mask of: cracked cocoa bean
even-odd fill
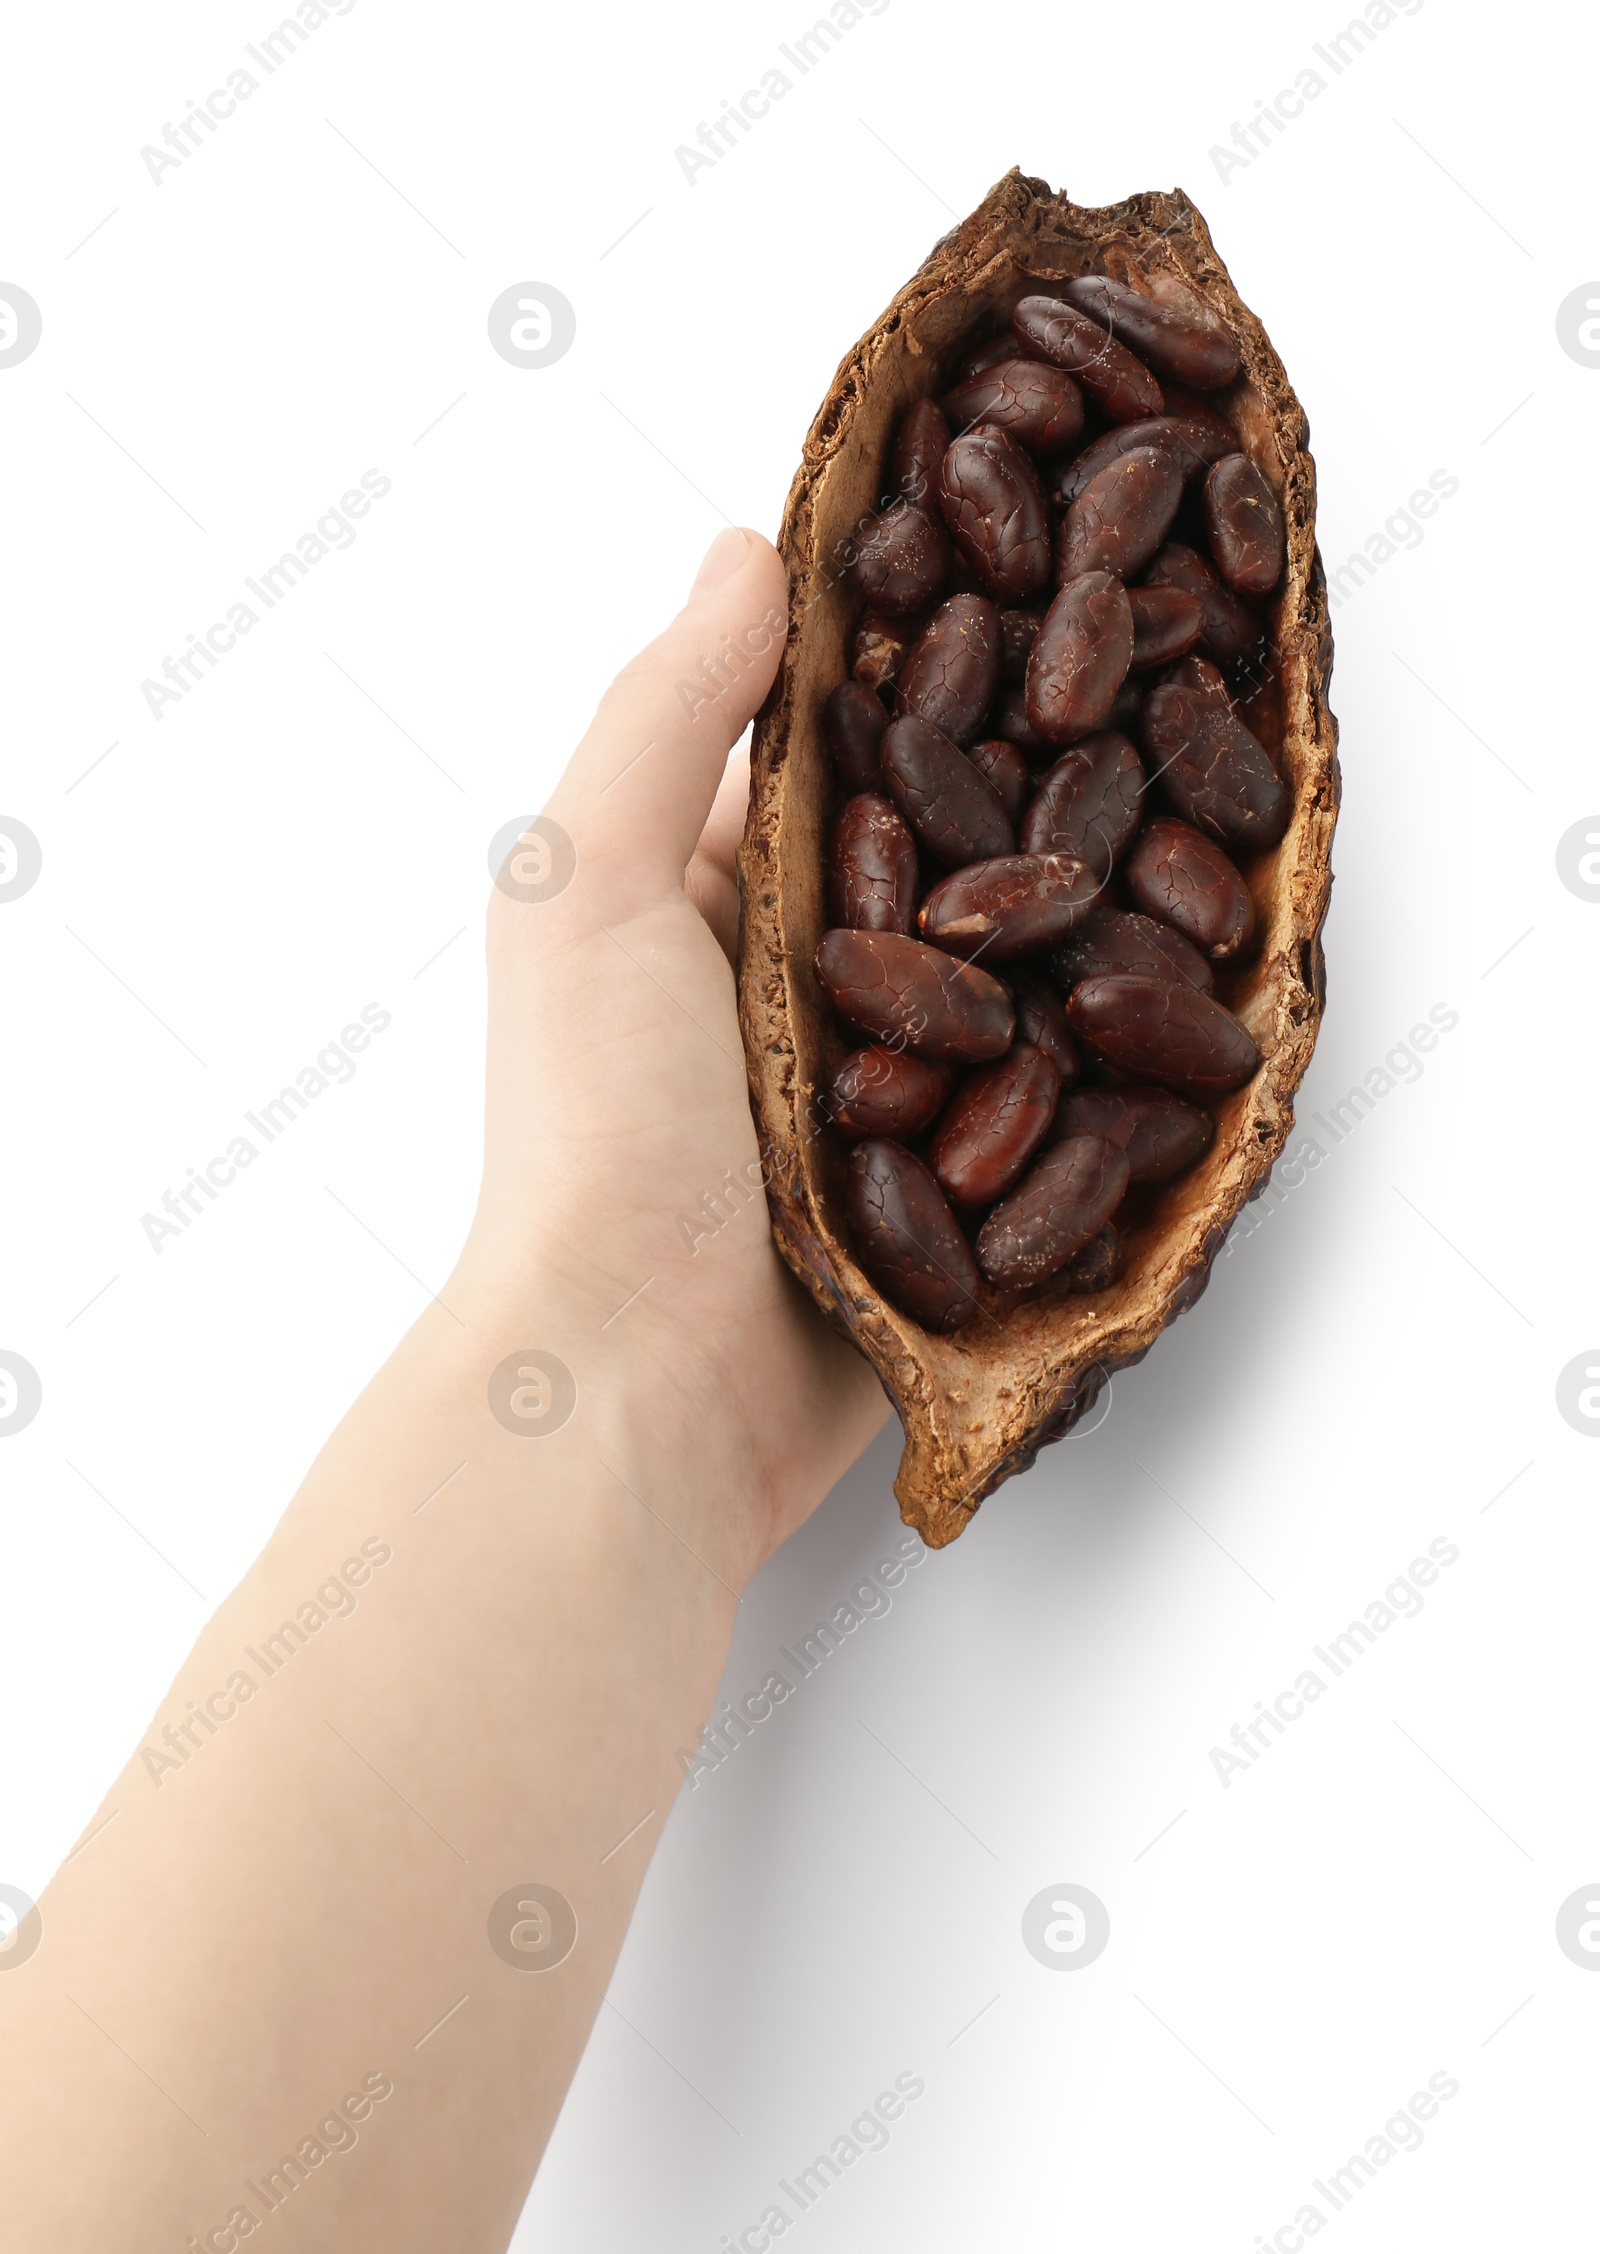
[[[1077,1135],[1056,1143],[1039,1158],[1017,1186],[991,1212],[977,1235],[977,1263],[992,1283],[1009,1289],[1038,1284],[1057,1272],[1106,1225],[1126,1191],[1130,1173],[1125,1153],[1100,1136]]]
[[[1023,754],[1014,743],[997,736],[976,744],[966,753],[971,762],[988,780],[999,796],[1014,830],[1021,819],[1034,789],[1031,774]]]
[[[887,788],[928,851],[950,868],[1013,852],[1015,836],[998,793],[952,740],[930,723],[909,714],[892,721],[885,732],[880,760]]]
[[[1164,401],[1160,386],[1147,367],[1098,324],[1076,308],[1049,297],[1023,297],[1013,311],[1013,329],[1034,354],[1069,372],[1091,396],[1109,421],[1123,423],[1163,414]]]
[[[1091,978],[1075,985],[1066,1003],[1069,1023],[1091,1048],[1113,1068],[1193,1097],[1227,1093],[1249,1079],[1260,1063],[1260,1052],[1246,1029],[1213,999],[1192,987],[1139,976],[1121,975]]]
[[[1054,555],[1055,576],[1059,586],[1094,570],[1114,573],[1126,582],[1144,568],[1166,539],[1182,497],[1183,479],[1175,455],[1167,449],[1148,447],[1128,451],[1098,473],[1072,503],[1057,531]]]
[[[1197,552],[1180,543],[1170,543],[1156,555],[1145,575],[1146,586],[1178,587],[1199,597],[1204,615],[1203,641],[1212,655],[1225,664],[1247,657],[1262,641],[1262,622],[1224,586],[1213,570]]]
[[[1123,1150],[1128,1160],[1130,1185],[1155,1185],[1187,1171],[1209,1148],[1215,1129],[1209,1115],[1162,1089],[1082,1088],[1061,1099],[1053,1126],[1053,1140],[1080,1133],[1101,1136]]]
[[[942,411],[934,401],[924,398],[913,403],[902,419],[891,460],[890,483],[893,492],[931,510],[936,506],[938,470],[951,435]]]
[[[1029,661],[1025,690],[1027,719],[1041,736],[1059,744],[1103,725],[1131,663],[1133,640],[1132,612],[1121,580],[1097,570],[1066,583],[1056,595],[1042,624]]]
[[[948,599],[932,615],[907,657],[897,684],[897,709],[930,722],[958,744],[967,744],[976,733],[992,701],[998,682],[1001,633],[999,612],[993,603],[978,595],[960,593]]]
[[[1142,911],[1175,927],[1214,961],[1227,960],[1243,952],[1255,934],[1255,913],[1252,898],[1237,869],[1220,848],[1187,823],[1164,818],[1151,822],[1137,841],[1122,869],[1127,889]]]
[[[900,501],[870,519],[861,531],[852,568],[856,585],[871,604],[895,616],[921,610],[941,592],[950,561],[949,541],[937,516],[909,501]]]
[[[914,616],[899,620],[881,612],[868,610],[863,616],[852,637],[850,663],[852,678],[875,691],[882,685],[896,680],[922,622]]]
[[[1224,454],[1237,450],[1238,440],[1229,427],[1208,410],[1178,412],[1170,409],[1167,415],[1114,426],[1053,473],[1049,496],[1059,508],[1068,509],[1095,477],[1116,460],[1144,446],[1158,447],[1173,454],[1186,484]]]
[[[884,705],[872,689],[856,679],[838,684],[829,694],[822,708],[823,733],[841,780],[852,793],[876,790],[881,782],[880,758],[882,738],[889,720]]]
[[[1095,322],[1130,346],[1160,378],[1203,390],[1220,388],[1234,381],[1242,366],[1238,347],[1226,331],[1217,325],[1147,296],[1105,275],[1086,275],[1066,284],[1066,298]]]
[[[1015,1014],[1009,990],[990,974],[919,940],[897,934],[834,929],[824,934],[816,953],[816,974],[835,1009],[869,1037],[938,1061],[984,1062],[1003,1053],[1013,1037]]]
[[[886,1297],[929,1330],[945,1335],[960,1329],[978,1310],[979,1277],[968,1244],[932,1174],[913,1154],[894,1141],[875,1139],[860,1143],[847,1161],[846,1203],[861,1266]]]
[[[1004,689],[992,715],[992,725],[1000,737],[1018,746],[1022,751],[1039,756],[1054,752],[1059,747],[1035,728],[1028,715],[1025,687],[1009,687]]]
[[[1061,1085],[1054,1063],[1040,1048],[1018,1043],[998,1062],[969,1077],[942,1118],[929,1149],[928,1162],[937,1182],[954,1204],[970,1207],[992,1204],[1010,1188],[1049,1132]]]
[[[1145,976],[1188,985],[1209,996],[1215,983],[1208,962],[1195,946],[1177,930],[1146,915],[1100,906],[1067,938],[1052,958],[1052,972],[1066,988],[1081,980],[1120,975]]]
[[[1201,494],[1202,515],[1216,570],[1226,586],[1237,593],[1262,596],[1276,586],[1282,573],[1285,553],[1284,521],[1278,500],[1261,469],[1241,451],[1221,458],[1208,472]]]
[[[845,1139],[855,1141],[874,1136],[906,1141],[921,1133],[942,1111],[955,1083],[951,1067],[877,1045],[869,1045],[847,1055],[833,1075],[823,1114]]]
[[[1024,818],[1019,840],[1025,853],[1061,853],[1077,855],[1089,865],[1102,888],[1137,830],[1143,812],[1144,770],[1132,742],[1118,731],[1105,729],[1080,739],[1049,768]]]
[[[1082,1075],[1082,1056],[1072,1035],[1061,999],[1038,973],[1023,972],[1010,977],[1016,1012],[1016,1040],[1042,1049],[1055,1065],[1063,1090],[1072,1087]]]
[[[1230,711],[1225,711],[1210,691],[1183,688],[1169,683],[1150,691],[1143,715],[1143,740],[1167,796],[1183,818],[1222,843],[1247,852],[1263,850],[1281,838],[1290,814],[1291,799],[1262,745]]]
[[[1008,432],[1016,441],[1038,451],[1055,452],[1069,445],[1082,431],[1084,420],[1082,393],[1069,374],[1046,363],[1021,357],[999,362],[959,383],[942,401],[943,413],[958,431],[980,423]]]
[[[930,890],[919,912],[918,927],[926,941],[955,954],[999,962],[1042,951],[1064,937],[1089,911],[1101,893],[1100,879],[1082,858],[1064,853],[1046,852],[1006,856],[974,863],[943,879]]]
[[[939,500],[943,515],[958,549],[993,593],[1014,602],[1046,584],[1050,575],[1051,530],[1049,513],[1034,466],[1022,447],[1003,431],[981,426],[952,440],[943,457],[939,478]]]
[[[1133,619],[1132,670],[1137,670],[1167,663],[1183,655],[1199,640],[1204,628],[1204,613],[1198,597],[1182,589],[1165,587],[1129,587],[1128,596]]]
[[[916,843],[906,823],[885,797],[866,791],[848,800],[835,819],[831,843],[831,905],[836,924],[854,930],[909,934],[914,929],[919,875]]]

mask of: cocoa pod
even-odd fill
[[[1321,1018],[1329,853],[1338,800],[1326,590],[1314,543],[1315,483],[1303,414],[1259,321],[1241,305],[1200,216],[1183,196],[1154,193],[1091,212],[1013,172],[933,252],[841,364],[804,448],[779,540],[791,590],[791,630],[754,737],[751,804],[740,859],[740,1018],[775,1240],[815,1304],[868,1355],[900,1413],[906,1441],[896,1488],[905,1518],[935,1546],[955,1538],[986,1495],[1054,1438],[1199,1294],[1230,1225],[1280,1152]],[[1255,949],[1228,956],[1227,1012],[1185,974],[1206,963],[1174,929],[1155,948],[1131,944],[1148,919],[1104,903],[1049,954],[1070,989],[1065,1012],[1115,1078],[1075,1088],[1154,1120],[1159,1100],[1200,1112],[1213,1139],[1181,1180],[1146,1180],[1127,1219],[1100,1218],[1075,1169],[1100,1152],[1083,1179],[1107,1202],[1129,1157],[1109,1135],[1087,1131],[1044,1145],[977,1230],[999,1281],[985,1280],[939,1184],[905,1147],[903,1121],[923,1115],[882,1064],[859,1070],[863,1103],[882,1084],[890,1129],[846,1148],[827,1118],[849,1021],[898,1068],[956,1066],[955,1103],[973,1066],[1002,1060],[1016,1031],[1044,1050],[1036,956],[1003,965],[1005,980],[901,933],[826,931],[825,843],[840,788],[820,715],[846,672],[878,689],[939,600],[967,592],[1030,615],[1046,585],[1056,515],[1014,434],[977,425],[982,492],[938,465],[939,509],[970,510],[979,528],[942,563],[897,532],[879,562],[897,610],[880,600],[870,537],[912,407],[1020,358],[1061,370],[1111,423],[1148,444],[1153,420],[1186,426],[1174,449],[1187,481],[1248,446],[1285,520],[1283,570],[1260,613],[1183,540],[1224,541],[1198,498],[1144,571],[1141,592],[1176,589],[1201,603],[1203,637],[1158,687],[1211,693],[1199,663],[1272,682],[1241,714],[1210,706],[1253,734],[1286,796],[1285,827],[1251,862]],[[1163,370],[1200,382],[1215,371],[1174,359],[1156,367],[1061,296],[1074,281],[1109,273],[1145,297],[1196,308],[1242,356],[1222,420]],[[1090,712],[1030,714],[1025,685],[1045,629],[1002,623],[1001,685],[971,740],[1053,757],[1107,721],[1144,743],[1145,681],[1129,680],[1134,611],[1128,604],[1123,676]],[[1145,612],[1140,656],[1166,667],[1184,608],[1164,601]],[[1081,437],[1062,474],[1089,483]],[[1039,1169],[1073,1153],[1065,1185]],[[867,538],[868,571],[842,568]],[[1028,463],[1008,494],[1000,466]],[[1115,445],[1094,468],[1139,449]]]

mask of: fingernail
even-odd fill
[[[730,527],[718,535],[705,554],[690,592],[691,601],[729,579],[741,567],[749,551],[747,535],[737,527]]]

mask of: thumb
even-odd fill
[[[781,558],[760,534],[730,527],[712,542],[685,606],[663,633],[628,664],[611,685],[552,798],[549,811],[573,836],[581,864],[594,876],[606,868],[618,876],[680,885],[722,779],[728,753],[760,706],[775,675],[787,630],[787,585]]]

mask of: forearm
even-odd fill
[[[228,2246],[246,2235],[232,2209],[274,2222],[274,2243],[315,2248],[497,2247],[506,2240],[599,2004],[647,1864],[715,1691],[745,1561],[719,1552],[717,1486],[740,1475],[714,1411],[689,1384],[655,1385],[598,1339],[594,1309],[488,1288],[467,1262],[331,1438],[263,1555],[209,1626],[75,1854],[44,1897],[42,1946],[0,1986],[8,2118],[0,2153],[0,2200],[25,2248],[86,2249],[117,2241]],[[534,1338],[581,1372],[579,1411],[542,1439],[506,1430],[489,1405],[489,1373]],[[501,1912],[498,1955],[489,1935],[493,1906],[528,1881],[553,1889],[576,1913],[577,1944],[552,1970],[524,1970],[542,1913]],[[333,2117],[366,2076],[394,2087],[355,2123]],[[267,2176],[304,2146],[302,2181]]]

